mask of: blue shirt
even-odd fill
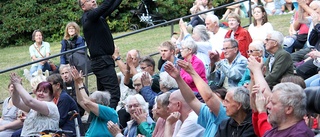
[[[226,111],[224,107],[223,108],[222,103],[219,103],[220,107],[218,116],[215,116],[215,114],[211,112],[209,108],[206,104],[202,104],[201,107],[198,117],[198,124],[199,124],[206,129],[204,135],[204,137],[214,137],[218,129],[220,123],[224,120],[228,118],[227,114],[226,116]]]

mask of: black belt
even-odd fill
[[[112,60],[112,55],[101,55],[103,56],[99,56],[91,58],[91,60],[96,60],[104,58],[111,58]]]

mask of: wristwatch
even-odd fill
[[[121,60],[121,57],[119,55],[118,57],[114,59],[114,61]]]

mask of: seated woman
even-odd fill
[[[110,103],[110,93],[108,92],[96,91],[91,94],[89,98],[84,88],[83,80],[82,71],[78,72],[78,70],[74,67],[71,68],[71,73],[73,78],[75,82],[75,87],[76,91],[77,101],[83,109],[84,109],[88,112],[90,112],[91,117],[92,115],[92,120],[88,130],[87,131],[85,135],[85,136],[92,137],[108,136],[108,137],[112,136],[110,132],[107,127],[107,122],[110,121],[115,122],[113,123],[118,123],[118,115],[116,111],[112,108],[108,107]]]
[[[13,84],[10,83],[8,86],[8,90],[10,95],[10,97],[6,98],[3,103],[2,108],[3,108],[2,112],[2,116],[0,119],[0,136],[2,137],[6,137],[11,136],[14,131],[22,127],[23,123],[24,122],[19,119],[18,118],[18,111],[19,109],[13,105],[13,103],[11,97],[14,90]]]
[[[30,56],[33,62],[40,59],[45,58],[50,56],[50,45],[48,42],[44,42],[43,39],[43,35],[42,31],[38,30],[35,30],[32,35],[32,40],[36,42],[30,46],[29,49]],[[39,63],[32,64],[32,66],[30,70],[30,74],[33,75],[35,74],[37,70],[42,70],[44,73],[47,69],[48,71],[52,71],[52,70],[49,63],[48,64],[48,60],[44,60],[46,61],[37,62]]]
[[[212,1],[210,0],[195,0],[194,4],[192,8],[190,8],[190,11],[191,15],[195,14],[209,10],[213,8],[212,5],[212,3],[208,1]],[[205,25],[205,22],[204,22],[206,15],[211,14],[213,14],[213,12],[207,12],[206,14],[202,14],[197,16],[192,17],[190,22],[188,23],[193,27],[194,27],[198,25]]]
[[[127,122],[127,126],[125,129],[123,135],[121,132],[118,125],[114,123],[111,121],[108,122],[108,128],[113,135],[113,136],[118,137],[126,136],[127,137],[135,137],[140,134],[141,135],[143,135],[147,137],[151,137],[152,134],[154,130],[155,124],[151,117],[147,114],[149,114],[148,109],[149,105],[143,98],[140,94],[135,94],[137,95],[129,95],[126,100],[125,102],[126,106],[126,111],[130,114],[131,118],[131,120]]]
[[[257,7],[253,8],[253,23],[249,26],[248,30],[253,41],[255,40],[259,40],[263,42],[264,42],[265,38],[266,40],[267,34],[268,32],[273,31],[273,27],[269,21],[268,23],[268,16],[263,6],[255,6]]]
[[[80,47],[85,46],[85,42],[83,38],[80,35],[80,28],[78,24],[74,22],[70,22],[66,25],[64,37],[62,41],[61,42],[61,53],[72,49]],[[71,54],[72,53],[68,53],[60,56],[60,64],[69,64],[69,62],[68,58]]]
[[[242,4],[244,3],[237,3],[239,4],[235,4],[227,7],[227,9],[223,16],[221,20],[225,20],[227,19],[229,14],[231,13],[235,13],[239,15],[241,17],[247,17],[247,11],[244,5]],[[234,0],[234,2],[238,2],[240,0]]]
[[[59,112],[57,106],[53,102],[53,98],[54,98],[52,86],[49,82],[43,82],[39,83],[34,93],[36,97],[34,98],[27,92],[21,84],[21,79],[16,73],[12,73],[10,76],[14,89],[12,96],[13,105],[24,111],[28,113],[27,117],[24,122],[21,134],[22,137],[29,136],[38,136],[41,131],[49,129],[54,130],[59,129]]]

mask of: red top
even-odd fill
[[[259,114],[258,112],[253,112],[252,115],[252,126],[253,124],[255,134],[259,137],[262,137],[266,131],[270,130],[271,128],[272,130],[272,127],[270,123],[268,123],[267,118],[267,113],[264,112]]]
[[[247,52],[249,44],[252,42],[252,39],[248,31],[240,26],[239,26],[237,30],[234,34],[234,38],[238,41],[238,44],[239,50],[241,54],[242,55],[247,58],[248,58]],[[232,30],[230,30],[226,33],[225,38],[230,38],[231,36]],[[225,58],[224,57],[223,53],[221,58]]]

